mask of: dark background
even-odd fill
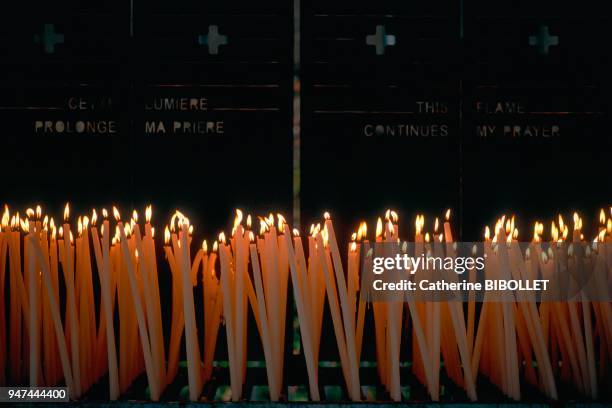
[[[69,199],[79,210],[87,211],[93,206],[118,204],[127,209],[154,203],[156,223],[166,222],[174,208],[182,208],[200,229],[212,236],[228,223],[235,207],[262,212],[272,209],[285,212],[290,209],[292,144],[291,124],[293,19],[292,3],[284,1],[270,1],[257,6],[245,1],[204,2],[128,1],[108,0],[92,2],[20,2],[0,16],[0,117],[3,124],[2,162],[5,173],[2,199],[13,205],[33,205],[40,202],[58,212]],[[117,122],[116,134],[43,134],[34,132],[34,120],[62,120],[111,119]],[[172,122],[186,120],[224,121],[224,134],[146,134],[145,120]],[[145,104],[154,97],[207,97],[209,111],[145,111]],[[220,46],[217,54],[210,54],[207,45],[199,44],[199,36],[207,34],[211,25],[217,26],[220,34],[227,35],[228,44]],[[50,53],[40,41],[46,24],[53,24],[53,31],[65,37]],[[87,103],[98,105],[88,111],[70,111],[66,105],[69,97],[87,97]],[[112,106],[101,104],[112,98]]]
[[[400,210],[400,216],[410,217],[411,228],[416,211],[425,211],[428,216],[426,229],[432,229],[433,215],[441,215],[447,206],[453,208],[463,240],[481,238],[485,223],[491,225],[500,214],[517,212],[524,239],[530,238],[532,222],[577,210],[585,216],[585,227],[596,221],[597,209],[609,205],[612,186],[605,178],[610,168],[610,47],[603,45],[611,16],[600,0],[563,4],[551,1],[488,2],[479,0],[410,2],[400,1],[314,1],[304,3],[302,35],[302,147],[302,200],[305,217],[317,215],[324,208],[340,209],[355,230],[358,217],[368,217],[372,221],[389,206]],[[370,124],[447,124],[448,137],[401,137],[389,135],[364,136],[363,126]],[[475,128],[485,125],[558,125],[560,137],[514,137],[497,134],[481,139]],[[481,114],[475,103],[515,102],[523,104],[523,114]],[[377,55],[374,46],[366,44],[366,36],[374,34],[377,25],[384,25],[387,33],[395,35],[395,45],[386,46],[384,55]],[[544,54],[528,42],[544,25],[559,42]],[[424,115],[415,111],[415,101],[441,102],[448,106],[448,112]]]

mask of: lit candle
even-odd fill
[[[72,371],[70,364],[66,342],[60,314],[59,306],[48,266],[45,261],[38,242],[33,238],[30,243],[32,246],[31,248],[42,268],[42,274],[48,298],[59,351],[65,381],[68,388],[68,393],[72,398],[75,387],[73,382]]]
[[[309,379],[309,385],[312,400],[316,401],[320,400],[316,378],[316,368],[314,364],[312,338],[312,334],[310,325],[312,320],[309,317],[310,310],[306,309],[305,298],[306,294],[302,292],[303,287],[300,278],[294,250],[291,240],[291,233],[288,225],[284,224],[284,235],[285,242],[291,274],[292,283],[294,295],[298,311],[298,317],[300,325],[300,331],[302,338],[302,342],[304,346],[304,351]]]
[[[330,216],[327,212],[325,215],[325,225],[328,229],[329,241],[338,288],[343,319],[348,357],[350,375],[350,385],[352,397],[354,401],[361,399],[360,394],[359,369],[356,352],[354,314],[350,315],[352,309],[349,305],[347,290],[342,264],[333,226]],[[398,377],[399,375],[399,344],[398,349],[397,364],[398,362]],[[396,333],[398,337],[400,333]]]
[[[105,318],[105,330],[107,350],[109,385],[109,399],[113,401],[119,399],[119,384],[117,360],[111,295],[109,247],[109,240],[110,230],[107,211],[103,210],[104,220],[102,226],[102,245],[100,245],[100,240],[96,226],[97,218],[97,214],[94,209],[92,216],[92,235],[94,247],[94,251],[98,264],[98,274],[101,290],[101,300]]]
[[[29,234],[25,238],[25,244],[28,248],[27,254],[28,258],[27,271],[29,294],[29,356],[30,360],[29,369],[29,383],[30,387],[37,387],[39,384],[39,380],[40,348],[39,328],[38,324],[39,320],[38,314],[39,310],[37,291],[37,286],[38,278],[36,261],[34,257],[33,241],[38,238],[39,231],[33,229],[32,233],[29,232],[28,225],[28,221],[26,218],[26,229],[23,231]]]
[[[259,258],[257,254],[257,247],[253,242],[254,238],[252,232],[249,238],[251,242],[249,248],[257,298],[257,304],[261,322],[261,332],[262,344],[264,351],[264,355],[266,362],[266,369],[270,393],[270,399],[273,401],[278,401],[280,394],[280,390],[276,381],[275,368],[273,354],[273,345],[271,340],[264,294],[263,284],[259,262]]]
[[[202,389],[200,353],[197,338],[197,331],[193,295],[193,287],[191,279],[191,267],[189,245],[189,220],[183,216],[179,218],[179,226],[181,227],[180,246],[181,254],[180,259],[182,274],[184,315],[185,317],[185,331],[186,351],[188,363],[189,394],[191,401],[198,401]]]
[[[67,298],[67,307],[70,325],[70,341],[71,345],[70,349],[72,357],[72,372],[74,376],[74,394],[75,398],[81,397],[81,372],[79,350],[80,350],[79,341],[79,325],[77,319],[77,315],[76,298],[74,282],[74,264],[72,244],[72,235],[70,230],[69,217],[69,204],[66,204],[64,211],[64,223],[62,229],[64,237],[64,261],[62,262],[66,286]]]
[[[182,295],[180,274],[175,257],[169,245],[171,239],[176,242],[176,234],[171,234],[167,225],[164,234],[165,243],[164,250],[170,269],[172,276],[172,317],[170,341],[168,355],[168,366],[166,378],[166,383],[171,383],[174,379],[178,371],[178,364],[180,348],[180,341],[184,324],[184,317],[182,303]],[[175,228],[173,222],[171,227]]]
[[[234,303],[233,304],[234,294],[232,288],[231,253],[226,243],[225,234],[220,232],[219,239],[219,254],[221,269],[221,285],[223,292],[223,312],[226,324],[226,335],[228,347],[228,357],[230,368],[230,382],[233,401],[238,401],[241,396],[241,390],[240,373],[239,373],[236,359],[235,326]]]
[[[125,268],[126,266],[137,321],[138,331],[140,335],[142,350],[144,356],[147,378],[152,396],[158,395],[157,385],[154,374],[154,364],[152,360],[151,352],[145,317],[142,307],[142,302],[130,253],[128,246],[127,237],[118,211],[114,206],[113,211],[119,227],[120,242]]]

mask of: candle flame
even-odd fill
[[[42,207],[39,205],[37,205],[36,208],[36,215],[37,219],[40,219],[42,215]]]
[[[67,222],[69,218],[70,212],[70,208],[69,203],[66,203],[64,210],[63,216],[64,220],[65,221]]]
[[[448,208],[445,214],[445,220],[448,221],[450,220],[451,211],[450,207],[449,210]]]
[[[47,226],[48,226],[49,219],[48,215],[45,215],[45,216],[43,220],[43,229],[47,230]]]
[[[171,236],[171,234],[168,225],[166,225],[164,231],[164,241],[166,245],[169,244]]]
[[[126,236],[126,237],[130,237],[132,232],[132,230],[131,225],[126,223],[124,226],[124,232]]]
[[[18,220],[20,221],[20,225],[23,232],[29,232],[29,222],[27,218],[26,218]]]
[[[393,223],[397,223],[399,218],[397,212],[396,212],[393,210],[390,211],[391,220]]]
[[[390,219],[390,214],[391,210],[389,209],[387,209],[385,213],[385,221],[389,221]]]
[[[260,230],[259,234],[263,236],[268,229],[268,225],[265,219],[260,218]]]
[[[247,229],[251,229],[252,223],[252,218],[250,214],[248,214],[247,217],[246,221]]]
[[[428,244],[430,241],[430,236],[428,232],[425,234],[425,240]]]
[[[29,218],[34,217],[35,213],[33,209],[32,208],[28,208],[27,210],[26,208],[26,216]]]
[[[250,243],[254,242],[255,239],[253,231],[249,231],[249,242],[252,242]]]
[[[599,232],[598,239],[599,237],[599,241],[604,242],[605,240],[606,230],[603,230],[603,229]]]
[[[105,228],[104,223],[101,227],[100,232],[101,230],[101,235],[104,236],[105,232]]]
[[[104,219],[108,219],[108,212],[104,207],[102,210],[102,214]]]
[[[488,241],[490,238],[490,230],[488,226],[487,227],[486,225],[485,230],[484,236],[486,241]]]
[[[83,225],[81,216],[79,216],[77,220],[77,228],[78,236],[80,237],[82,234],[83,229]]]
[[[331,217],[329,212],[325,211],[327,212],[324,212],[324,219],[326,220],[330,220]]]
[[[533,241],[537,243],[537,242],[541,242],[541,235],[543,231],[543,224],[542,224],[538,221],[536,221],[534,225],[533,237]]]
[[[573,214],[574,230],[580,230],[582,225],[582,223],[580,217],[577,212],[574,212]]]
[[[136,210],[134,209],[132,214],[132,218],[136,224],[138,221],[138,214]]]
[[[361,241],[362,240],[366,238],[367,238],[367,225],[365,221],[362,221],[359,226],[358,230],[357,239]]]
[[[193,225],[189,225],[188,230],[189,235],[192,235],[193,233]]]
[[[606,230],[608,234],[612,234],[612,219],[608,219],[606,225]]]
[[[351,235],[351,241],[355,241],[357,238],[357,233],[353,232]]]
[[[7,228],[9,226],[10,220],[10,213],[7,205],[5,205],[5,209],[2,218],[1,225],[3,228]]]
[[[207,241],[204,239],[202,243],[202,248],[205,254],[209,253],[208,252],[208,248]]]
[[[350,252],[356,252],[357,248],[357,246],[355,242],[352,242],[350,245]]]
[[[234,230],[236,227],[241,224],[243,218],[243,214],[241,210],[239,209],[237,209],[235,210],[236,214],[233,225]]]
[[[383,228],[382,224],[382,220],[380,217],[377,219],[376,232],[376,237],[378,238],[382,236]]]
[[[599,221],[601,225],[605,225],[606,221],[606,216],[605,212],[603,208],[601,208],[599,216]]]
[[[92,226],[95,226],[97,222],[97,213],[95,209],[93,209],[92,212],[92,216],[91,223],[92,221]]]
[[[74,241],[74,237],[72,231],[69,231],[69,235],[70,243],[72,244]]]
[[[566,240],[568,235],[569,230],[567,225],[565,225],[563,231],[563,240]]]
[[[553,241],[557,241],[559,236],[559,232],[554,222],[554,220],[551,224],[551,237]]]
[[[417,236],[421,234],[424,224],[424,215],[417,215],[415,220],[415,224],[416,234]]]
[[[215,240],[213,243],[212,253],[213,252],[215,252],[215,254],[218,250],[218,241]]]
[[[51,239],[53,240],[57,239],[56,238],[57,231],[55,226],[51,226]]]
[[[225,233],[224,232],[220,232],[218,238],[219,242],[220,242],[225,245],[226,241]]]
[[[436,217],[434,223],[434,233],[437,233],[439,228],[439,221],[438,217]]]
[[[278,229],[279,231],[283,231],[286,223],[285,219],[281,214],[277,214],[278,224]]]
[[[145,212],[145,219],[146,223],[150,223],[151,222],[152,214],[152,205],[150,204],[146,207]]]
[[[112,209],[114,217],[116,221],[120,221],[120,214],[118,209],[114,206],[113,205]]]
[[[293,231],[292,229],[293,234],[295,237],[299,237],[300,235],[299,230],[297,228],[293,228]]]
[[[559,214],[558,217],[559,230],[561,230],[561,232],[564,228],[564,222],[563,218],[561,214]]]
[[[84,216],[83,219],[83,225],[84,229],[87,229],[89,225],[90,221],[88,216]]]
[[[61,225],[59,228],[59,237],[62,238],[63,238],[63,228]]]
[[[494,236],[496,236],[500,233],[498,232],[503,229],[505,216],[502,217],[502,218],[497,221],[495,227],[494,232]]]

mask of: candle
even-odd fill
[[[351,310],[354,310],[349,305],[346,284],[338,246],[330,216],[327,212],[325,215],[325,225],[327,228],[329,236],[329,243],[333,261],[333,268],[335,272],[338,288],[345,332],[350,375],[350,385],[352,397],[354,401],[360,400],[359,369],[357,359],[355,337],[354,312],[351,316]],[[398,382],[399,380],[399,344],[397,344],[397,368]],[[394,400],[398,400],[402,396],[394,395]],[[394,333],[399,339],[400,333]]]
[[[463,379],[465,388],[469,398],[474,402],[477,398],[475,386],[471,368],[471,357],[469,352],[467,343],[465,322],[461,304],[455,301],[449,301],[448,306],[451,318],[464,373]],[[447,246],[447,256],[456,257],[453,247],[453,239],[450,224],[450,208],[446,213],[444,228],[444,233]],[[451,274],[452,278],[456,280],[456,275]]]
[[[175,234],[171,234],[167,225],[164,232],[165,239],[164,251],[169,265],[172,276],[172,317],[170,341],[168,356],[168,366],[166,378],[166,382],[171,383],[174,379],[178,371],[178,364],[180,347],[180,343],[184,322],[184,317],[182,303],[181,276],[172,250],[168,244],[171,239],[176,240]]]
[[[265,302],[265,298],[261,273],[259,263],[259,258],[257,254],[257,246],[253,243],[254,238],[251,232],[249,249],[255,284],[255,289],[257,297],[257,305],[261,322],[261,332],[262,344],[264,351],[264,355],[266,362],[266,370],[268,379],[271,401],[278,401],[280,392],[279,386],[276,382],[275,367],[273,353],[273,345],[271,340],[266,307]]]
[[[353,400],[359,398],[354,393],[350,371],[346,341],[340,313],[340,307],[338,301],[336,290],[336,286],[330,269],[331,265],[328,264],[326,257],[328,238],[327,229],[323,230],[316,235],[316,242],[318,249],[319,261],[322,266],[323,273],[325,278],[328,301],[332,317],[332,321],[338,347],[341,365],[345,379],[346,386],[349,391],[349,395]],[[325,235],[325,241],[323,237]]]
[[[106,339],[108,365],[109,387],[109,399],[113,401],[119,399],[119,382],[114,327],[111,294],[110,274],[109,241],[110,230],[107,211],[103,210],[104,220],[102,226],[102,244],[101,246],[96,225],[97,219],[97,214],[94,209],[92,216],[92,235],[94,247],[94,251],[98,264],[97,270],[101,289],[101,300],[105,318],[104,322]]]
[[[156,294],[153,288],[153,271],[151,271],[151,263],[149,260],[149,246],[143,240],[140,234],[140,229],[138,223],[138,213],[134,210],[131,221],[133,238],[134,236],[136,250],[139,255],[138,262],[143,290],[143,295],[146,319],[150,341],[151,352],[153,363],[153,375],[156,383],[156,387],[151,388],[156,390],[157,394],[151,394],[151,399],[156,402],[161,395],[165,374],[158,362],[163,358],[160,349],[162,340],[158,336],[160,323],[156,315],[155,298]]]
[[[7,252],[7,242],[6,233],[10,216],[8,211],[8,207],[5,204],[5,208],[0,225],[0,293],[5,293],[6,258]],[[6,378],[7,349],[6,320],[5,303],[3,300],[0,304],[0,344],[5,345],[6,346],[0,347],[0,384],[6,384]]]
[[[70,348],[72,359],[72,371],[74,378],[74,394],[75,398],[81,397],[81,376],[80,357],[79,352],[80,348],[79,343],[79,324],[77,318],[76,296],[74,282],[74,265],[72,245],[72,235],[70,230],[69,217],[69,204],[66,204],[64,211],[64,223],[62,229],[64,237],[64,244],[63,251],[64,255],[62,264],[63,268],[66,287],[67,299],[67,310],[70,327]]]
[[[166,387],[166,360],[163,336],[163,327],[158,280],[158,274],[154,238],[155,229],[151,226],[152,206],[148,205],[145,211],[145,235],[143,243],[144,261],[147,265],[149,284],[153,315],[150,319],[151,323],[151,336],[155,339],[152,342],[152,352],[155,356],[154,359],[157,363],[157,371],[160,395]]]
[[[142,307],[142,303],[140,294],[129,249],[127,239],[127,235],[122,222],[121,222],[119,213],[115,206],[113,208],[115,217],[118,223],[120,239],[121,251],[123,256],[124,264],[126,268],[133,301],[133,305],[135,310],[138,329],[140,336],[142,351],[144,357],[148,383],[151,390],[151,397],[159,396],[154,374],[154,365],[152,359],[149,340],[144,313]]]
[[[67,346],[62,325],[58,302],[48,266],[45,261],[37,240],[33,239],[30,242],[31,246],[31,250],[38,259],[42,269],[42,274],[48,298],[59,351],[64,377],[70,397],[75,397],[73,393],[75,389],[75,385],[73,382],[72,370],[70,364]]]
[[[38,298],[36,289],[38,280],[37,266],[34,256],[33,242],[39,233],[35,228],[30,234],[27,228],[27,219],[25,232],[29,233],[25,238],[25,245],[28,246],[28,269],[27,273],[29,292],[29,355],[30,359],[29,370],[29,383],[30,387],[37,387],[39,384],[39,367],[41,354],[40,349],[39,326],[38,325],[39,319],[38,315],[39,311]]]
[[[235,326],[234,303],[233,304],[234,294],[232,289],[231,263],[231,253],[226,243],[225,234],[220,232],[219,239],[219,250],[221,270],[221,285],[223,292],[223,312],[226,324],[226,335],[228,347],[228,356],[230,368],[230,382],[233,401],[238,401],[241,396],[241,384],[236,357]]]
[[[246,339],[247,335],[246,328],[246,314],[247,310],[245,281],[245,277],[248,259],[248,254],[245,247],[244,233],[244,229],[241,224],[243,216],[241,211],[237,208],[234,223],[235,261],[234,262],[235,273],[234,277],[235,287],[235,323],[236,335],[235,339],[236,343],[235,349],[236,353],[237,369],[242,378],[241,385],[244,381],[244,377],[246,368]]]
[[[300,324],[300,332],[302,337],[307,368],[311,398],[316,401],[320,400],[316,378],[316,368],[314,363],[311,326],[310,328],[311,319],[308,316],[309,310],[306,309],[305,295],[302,291],[302,284],[299,275],[294,249],[291,240],[291,233],[287,224],[284,224],[283,234],[285,241],[293,286],[293,290],[298,312],[298,317]]]
[[[201,392],[202,383],[201,379],[200,356],[199,348],[197,338],[197,331],[194,306],[192,283],[190,274],[191,268],[189,245],[189,220],[184,216],[179,219],[179,226],[182,229],[180,238],[181,254],[180,258],[182,273],[184,314],[185,318],[185,331],[186,351],[188,363],[189,393],[191,401],[197,401]]]

